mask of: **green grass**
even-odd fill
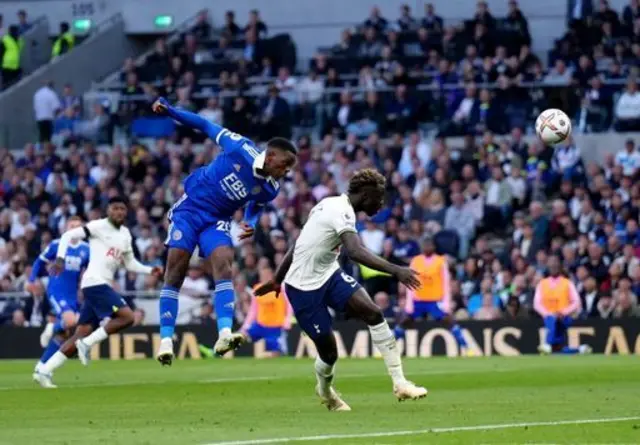
[[[97,361],[85,369],[74,360],[58,371],[55,379],[60,388],[56,390],[42,390],[29,380],[33,362],[0,362],[0,444],[165,444],[198,445],[219,442],[314,436],[413,431],[424,432],[404,435],[326,439],[314,443],[371,444],[575,443],[640,443],[640,362],[636,356],[540,357],[450,359],[442,358],[406,360],[407,376],[431,390],[425,400],[399,403],[394,400],[382,360],[342,360],[338,363],[336,385],[353,409],[351,413],[329,413],[321,406],[313,393],[312,361],[307,359],[179,361],[170,368],[162,368],[153,361]],[[438,432],[438,428],[452,428],[508,424],[615,418],[634,417],[638,419],[605,423],[523,426],[509,428]]]

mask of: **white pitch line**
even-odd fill
[[[250,376],[228,377],[212,378],[189,381],[183,383],[196,383],[200,384],[217,383],[224,383],[262,381],[283,380],[293,379],[302,377],[299,375],[278,375],[274,376]],[[123,382],[101,383],[77,383],[67,386],[63,386],[60,388],[83,388],[121,386],[132,386],[171,383],[181,383],[168,380],[166,381],[144,382]],[[479,371],[468,369],[460,370],[430,370],[408,373],[412,376],[449,375],[463,374]],[[384,375],[383,370],[382,372],[343,374],[337,376],[338,380],[347,379],[364,378]],[[23,386],[0,386],[0,391],[21,390],[38,389],[36,384],[32,388]],[[525,368],[511,368],[507,369],[497,369],[487,370],[487,372],[496,372],[505,373],[518,371]],[[307,377],[312,378],[313,374],[311,372]]]
[[[275,438],[248,440],[215,442],[204,444],[207,445],[258,445],[282,443],[320,441],[339,439],[349,439],[372,438],[419,435],[434,433],[443,433],[477,431],[483,431],[530,427],[573,425],[608,423],[640,420],[640,416],[635,416],[631,417],[622,417],[612,418],[553,421],[529,422],[465,426],[426,429],[353,434],[342,434]]]

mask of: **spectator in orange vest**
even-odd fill
[[[422,240],[423,253],[411,259],[410,268],[418,272],[421,287],[416,290],[407,289],[407,295],[404,315],[395,329],[396,338],[403,338],[405,329],[417,318],[430,316],[437,321],[443,321],[455,337],[463,355],[470,355],[471,353],[463,336],[460,326],[456,324],[451,314],[451,279],[446,258],[441,255],[436,254],[434,240],[428,236]]]
[[[581,302],[579,294],[575,286],[569,279],[562,275],[560,259],[556,256],[551,256],[548,261],[549,276],[541,280],[536,288],[534,299],[534,309],[543,319],[547,330],[546,343],[539,347],[539,351],[544,354],[557,353],[567,354],[588,353],[592,351],[588,345],[582,345],[577,348],[568,347],[567,332],[573,321],[572,315],[578,313],[581,308]]]
[[[280,291],[279,295],[274,291],[259,297],[253,296],[249,312],[241,330],[250,340],[254,342],[263,339],[265,340],[266,357],[274,357],[287,354],[286,336],[285,331],[289,330],[291,326],[292,316],[293,311],[284,292]],[[266,267],[259,271],[260,279],[260,283],[265,283],[273,280],[273,269]],[[260,285],[254,286],[254,290]]]

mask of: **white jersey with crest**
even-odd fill
[[[115,227],[107,218],[92,221],[84,226],[65,232],[61,240],[57,257],[65,257],[60,253],[64,245],[66,251],[65,241],[75,238],[89,238],[90,259],[81,281],[81,288],[85,288],[98,285],[112,285],[116,273],[119,268],[123,267],[132,272],[150,274],[153,268],[143,265],[135,259],[132,246],[132,236],[128,228],[124,226]]]
[[[284,279],[285,283],[299,290],[308,291],[317,289],[324,285],[340,267],[337,260],[341,243],[340,235],[345,232],[356,232],[356,218],[354,210],[347,196],[344,194],[339,196],[325,198],[312,209],[295,245],[292,263]]]

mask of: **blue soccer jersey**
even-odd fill
[[[195,114],[174,108],[163,101],[170,116],[182,123],[199,130],[204,133],[221,147],[221,153],[209,165],[199,168],[186,178],[184,185],[185,193],[175,204],[169,212],[170,225],[166,245],[171,248],[178,248],[192,253],[198,245],[201,256],[208,257],[218,246],[233,246],[229,231],[231,219],[236,211],[246,206],[245,221],[255,227],[263,204],[272,201],[279,193],[279,183],[274,179],[263,174],[266,153],[258,148],[251,140],[222,127],[212,123]]]
[[[50,276],[47,288],[47,295],[55,311],[59,314],[68,310],[77,311],[77,298],[79,282],[82,272],[88,264],[89,258],[89,245],[85,242],[80,242],[75,245],[70,245],[65,256],[65,265],[62,273],[56,276]],[[59,240],[53,240],[41,254],[34,264],[31,275],[30,281],[34,281],[39,276],[43,266],[52,261],[55,261],[58,250]]]

